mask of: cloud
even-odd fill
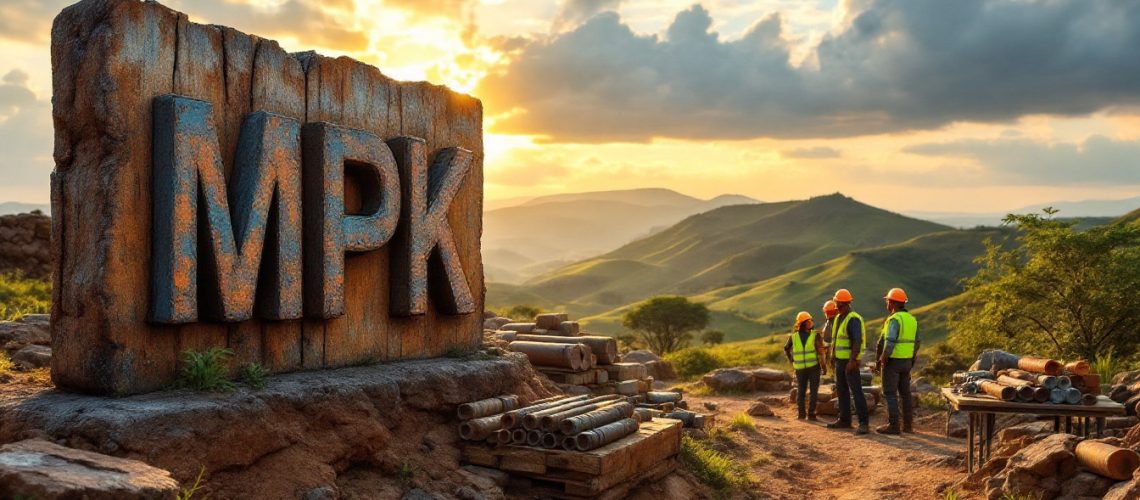
[[[51,23],[55,16],[65,7],[73,3],[73,0],[4,0],[0,5],[0,39],[29,43],[44,43],[50,40]]]
[[[552,21],[552,31],[559,32],[573,28],[596,14],[605,11],[613,11],[619,7],[623,0],[564,0],[559,3],[558,9]]]
[[[314,0],[288,0],[278,6],[269,8],[227,0],[180,0],[166,3],[172,8],[186,13],[194,18],[225,25],[259,36],[274,38],[290,36],[302,41],[307,49],[314,46],[343,51],[354,51],[366,49],[369,41],[366,33],[353,27],[348,21],[353,15],[355,3],[351,0],[318,1]]]
[[[781,151],[780,156],[785,158],[806,159],[827,159],[838,158],[842,156],[842,152],[834,148],[823,146],[816,146],[812,147],[804,147]]]
[[[1032,185],[1140,185],[1140,141],[1121,141],[1097,135],[1078,143],[1043,143],[1025,139],[1007,138],[992,140],[967,139],[949,142],[920,144],[904,148],[903,152],[929,157],[975,161],[989,174],[985,176],[992,183]]]
[[[795,138],[845,137],[940,127],[957,121],[1008,122],[1028,114],[1082,115],[1116,106],[1140,103],[1140,59],[1134,56],[1140,40],[1140,2],[1089,2],[1085,0],[1029,0],[1013,2],[974,0],[850,0],[846,6],[847,20],[814,47],[813,65],[793,66],[780,15],[760,18],[740,39],[724,40],[713,30],[711,14],[699,4],[677,14],[663,37],[637,34],[613,12],[599,13],[572,31],[532,41],[503,68],[486,78],[475,94],[484,98],[490,111],[522,109],[494,125],[495,132],[545,135],[558,142],[647,141],[655,137],[696,139]]]
[[[3,174],[5,185],[9,187],[20,186],[41,188],[46,191],[49,181],[49,175],[54,164],[51,154],[51,146],[53,138],[50,101],[38,99],[27,86],[28,75],[20,70],[11,70],[0,79],[0,136],[4,143],[4,152],[0,157],[0,170]]]

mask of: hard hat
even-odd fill
[[[797,330],[801,324],[806,321],[812,320],[812,316],[807,311],[802,311],[797,314],[795,324]]]
[[[884,297],[885,299],[889,299],[893,301],[906,303],[908,300],[907,295],[903,289],[899,288],[891,288]]]
[[[835,293],[833,300],[837,302],[852,302],[853,298],[852,294],[846,289],[838,289]]]
[[[824,303],[822,311],[826,316],[830,316],[838,312],[838,306],[834,300],[829,300]]]

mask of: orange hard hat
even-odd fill
[[[902,302],[904,303],[908,301],[907,295],[903,289],[899,288],[891,288],[883,298],[898,302]]]
[[[833,300],[829,300],[824,303],[823,308],[823,312],[826,316],[830,317],[838,312],[838,307],[837,303]]]
[[[795,327],[798,329],[803,322],[812,320],[812,316],[807,311],[802,311],[797,314],[795,323]]]
[[[835,293],[833,300],[837,302],[852,302],[853,298],[852,294],[846,289],[838,289]]]

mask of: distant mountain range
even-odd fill
[[[45,214],[50,214],[50,204],[23,203],[19,202],[0,202],[0,215],[5,215],[32,212],[30,211],[38,210]]]
[[[571,262],[600,254],[669,226],[691,215],[729,205],[758,203],[754,199],[737,195],[722,195],[706,201],[666,189],[638,189],[632,190],[562,194],[526,199],[516,199],[489,205],[498,207],[484,212],[483,258],[488,281],[517,283]]]
[[[1002,213],[963,213],[911,211],[908,215],[960,228],[964,228],[980,226],[998,226],[1007,213],[1025,214],[1030,213],[1040,213],[1043,208],[1050,207],[1059,210],[1057,217],[1066,218],[1098,218],[1102,223],[1132,211],[1140,207],[1140,196],[1125,199],[1107,200],[1061,201],[1049,203],[1042,203],[1025,206]]]

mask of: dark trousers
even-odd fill
[[[883,395],[887,405],[889,424],[899,424],[899,400],[901,399],[903,416],[905,420],[909,420],[913,414],[913,401],[910,389],[911,377],[912,359],[889,359],[883,369],[882,376]]]
[[[810,384],[810,399],[808,403],[806,415],[816,415],[816,409],[821,370],[820,366],[816,365],[802,370],[795,370],[798,394],[797,400],[798,404],[798,414],[801,418],[805,416],[805,397]]]
[[[859,372],[851,373],[846,372],[846,366],[849,360],[843,359],[835,359],[836,386],[838,402],[838,421],[848,422],[852,421],[851,408],[851,399],[854,399],[855,412],[860,425],[865,425],[869,423],[869,416],[865,396],[862,390],[861,376]]]

